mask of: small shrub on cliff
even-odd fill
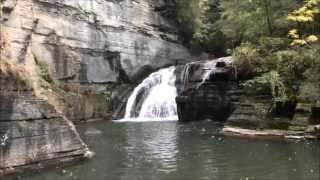
[[[1,59],[0,62],[0,92],[3,93],[13,91],[18,91],[31,90],[32,88],[31,81],[27,78],[29,77],[28,72],[24,69],[23,65],[21,65],[11,62],[7,60]]]
[[[38,68],[39,70],[39,74],[42,78],[44,80],[50,84],[55,84],[55,81],[52,75],[52,73],[50,69],[50,65],[45,62],[41,61],[37,61]]]
[[[256,46],[250,43],[246,43],[239,47],[234,50],[235,64],[237,68],[238,74],[242,75],[244,79],[249,79],[257,74],[261,73],[262,72],[261,65],[262,61],[262,57],[260,56],[259,49],[255,47]]]
[[[308,57],[306,60],[308,63],[308,67],[304,72],[302,75],[304,79],[304,80],[301,84],[301,86],[298,93],[298,99],[303,100],[301,99],[306,100],[311,102],[315,102],[319,103],[320,101],[320,56],[319,58],[320,50],[320,44],[319,46],[309,50],[305,52]]]
[[[246,87],[254,93],[262,93],[262,94],[266,93],[271,93],[274,99],[274,101],[283,101],[287,100],[286,92],[286,88],[282,79],[279,73],[275,71],[271,71],[271,72],[266,73],[261,76],[255,78],[255,79],[247,81],[245,84]]]

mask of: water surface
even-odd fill
[[[320,180],[320,142],[292,142],[281,140],[256,140],[221,136],[215,135],[216,127],[212,122],[182,124],[174,121],[166,122],[100,122],[78,126],[83,139],[97,155],[92,159],[70,167],[58,167],[12,177],[9,179],[38,180],[69,180],[73,179],[82,180],[198,180],[204,179],[215,180],[238,180],[242,179],[273,180]]]

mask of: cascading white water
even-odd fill
[[[177,90],[175,86],[176,79],[175,72],[174,74],[176,68],[173,66],[168,68],[162,69],[156,72],[151,74],[140,84],[135,88],[133,92],[129,98],[126,106],[125,119],[134,121],[155,120],[177,120],[177,106],[175,100],[177,94]]]
[[[170,120],[178,120],[177,110],[177,106],[175,100],[177,95],[176,80],[176,72],[175,74],[176,67],[170,67],[168,68],[162,69],[157,72],[153,73],[148,77],[140,84],[136,87],[131,95],[128,100],[126,107],[125,118],[121,121],[147,121]],[[229,67],[232,62],[231,56],[225,58],[221,58],[214,61],[200,62],[197,65],[197,62],[191,63],[186,65],[183,70],[178,79],[177,83],[180,91],[186,87],[180,87],[182,82],[182,86],[186,85],[188,81],[192,81],[195,85],[197,82],[197,88],[200,88],[205,82],[210,81],[211,75],[215,76],[216,71],[228,65]],[[190,75],[195,73],[199,73],[195,75],[195,79]],[[196,69],[192,68],[196,66]]]

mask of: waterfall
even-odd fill
[[[175,100],[177,94],[177,90],[175,85],[176,81],[175,68],[174,66],[168,68],[162,69],[156,72],[151,74],[140,84],[136,87],[131,95],[128,100],[126,107],[125,116],[124,120],[142,120],[140,121],[149,120],[177,120],[177,106]]]

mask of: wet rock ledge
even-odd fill
[[[320,137],[320,109],[316,104],[300,100],[296,102],[273,102],[271,94],[253,93],[241,85],[246,79],[236,72],[231,57],[227,57],[209,61],[190,63],[184,66],[177,68],[177,79],[178,97],[176,98],[179,120],[185,122],[199,120],[210,119],[224,123],[224,128],[220,131],[224,134],[229,135],[257,137],[272,137],[274,136],[295,139],[314,139]]]
[[[26,168],[28,169],[37,168],[60,162],[64,162],[84,158],[89,152],[87,147],[80,138],[72,123],[56,111],[54,107],[43,100],[34,96],[29,92],[24,92],[24,93],[5,95],[4,94],[0,95],[0,177]]]

